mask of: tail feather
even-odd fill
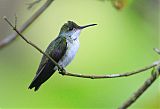
[[[33,81],[28,88],[29,89],[31,89],[35,87],[34,91],[36,91],[40,88],[41,84],[37,82]]]
[[[39,74],[38,72],[37,74],[30,85],[29,86],[28,88],[31,89],[35,87],[34,91],[37,91],[43,83],[49,79],[55,71],[54,69],[55,65],[49,60],[48,64],[47,62],[46,65],[42,68],[44,69],[40,70]]]

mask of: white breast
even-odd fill
[[[65,67],[73,60],[78,50],[79,46],[79,42],[78,37],[76,40],[72,40],[72,41],[67,40],[67,50],[63,57],[62,58],[58,63],[60,66]]]

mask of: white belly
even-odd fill
[[[63,57],[62,58],[58,63],[60,66],[65,67],[73,60],[78,50],[79,46],[79,40],[77,40],[79,39],[75,40],[71,43],[70,41],[67,41],[67,50]]]

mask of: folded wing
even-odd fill
[[[33,80],[29,87],[29,89],[31,89],[34,87],[36,88],[33,90],[37,91],[42,84],[50,78],[55,71],[54,67],[55,69],[55,67],[54,63],[44,55],[43,56],[41,62],[37,71],[36,75]],[[45,52],[47,53],[58,63],[61,58],[63,57],[66,52],[67,46],[66,38],[64,37],[58,37],[53,41],[52,41]]]

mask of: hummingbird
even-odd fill
[[[69,21],[63,25],[60,30],[58,37],[57,37],[50,43],[45,52],[46,53],[52,58],[63,68],[65,68],[74,58],[78,50],[80,45],[79,41],[79,37],[81,30],[88,27],[98,25],[96,24],[91,24],[83,26],[80,26],[73,22],[73,21]],[[58,68],[53,62],[44,55],[43,55],[37,71],[35,76],[29,87],[29,89],[35,88],[34,89],[34,91],[37,91],[43,83],[49,79],[54,73]]]

